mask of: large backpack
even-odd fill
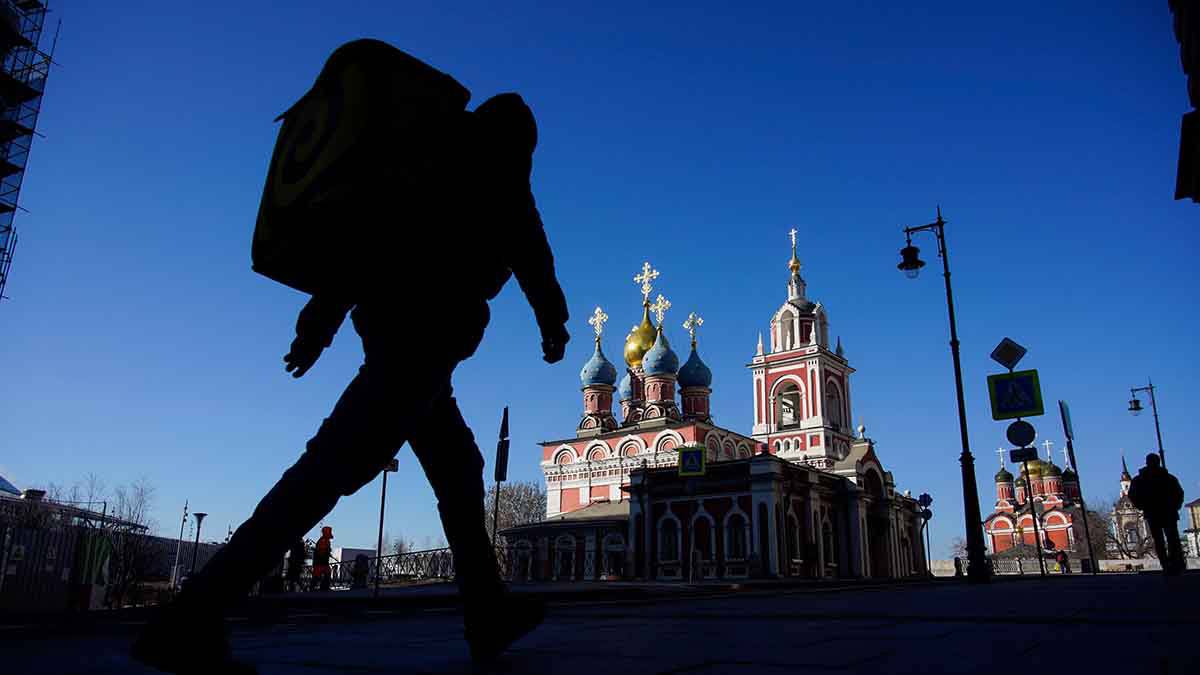
[[[444,175],[449,146],[454,145],[455,126],[462,118],[471,93],[448,75],[382,41],[365,39],[344,44],[331,54],[309,92],[276,119],[283,121],[275,146],[259,210],[252,245],[252,268],[264,276],[306,293],[356,294],[404,265],[403,257],[413,220],[426,215],[436,199],[430,189]]]

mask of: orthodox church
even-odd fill
[[[1110,518],[1113,539],[1105,543],[1106,551],[1116,558],[1140,558],[1150,553],[1154,549],[1148,525],[1141,511],[1134,506],[1129,498],[1128,494],[1132,481],[1123,453],[1122,456],[1122,470],[1119,483],[1120,487],[1119,495],[1114,503]]]
[[[689,337],[689,353],[682,361],[669,340],[666,319],[671,303],[661,294],[649,301],[659,273],[646,262],[634,279],[641,292],[641,321],[625,336],[622,374],[604,353],[601,342],[608,316],[599,306],[588,320],[595,334],[595,350],[580,372],[583,414],[572,436],[540,443],[547,494],[547,520],[502,531],[508,542],[514,579],[579,580],[628,578],[682,580],[764,577],[895,577],[921,574],[925,570],[919,505],[906,494],[899,494],[860,424],[857,438],[851,430],[850,367],[840,343],[830,347],[828,314],[822,304],[808,299],[793,231],[786,300],[770,318],[769,348],[761,335],[748,365],[753,386],[752,429],[749,436],[716,424],[710,406],[714,376],[698,351],[698,335],[704,319],[692,312],[682,324]],[[707,465],[702,476],[681,477],[678,468],[678,450],[684,446],[703,447]]]
[[[1033,519],[1037,518],[1037,527],[1040,531],[1043,550],[1074,550],[1076,543],[1075,522],[1082,524],[1082,512],[1078,505],[1080,498],[1080,486],[1077,474],[1069,468],[1062,470],[1050,459],[1051,441],[1046,441],[1047,460],[1037,459],[1024,463],[1017,477],[1006,469],[1004,457],[1006,450],[1000,449],[1000,469],[995,476],[996,500],[994,512],[985,519],[984,526],[993,554],[999,554],[1018,545],[1034,546],[1036,541]]]

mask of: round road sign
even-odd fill
[[[1036,431],[1032,425],[1022,420],[1017,420],[1008,426],[1006,433],[1008,439],[1014,446],[1023,447],[1031,445],[1036,437]]]

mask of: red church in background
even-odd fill
[[[667,337],[664,320],[671,303],[661,294],[651,303],[652,282],[660,275],[647,262],[634,278],[642,293],[641,320],[625,337],[623,377],[602,352],[601,342],[606,315],[598,306],[589,321],[595,332],[595,351],[580,373],[584,411],[573,437],[542,442],[542,465],[547,491],[547,520],[502,531],[511,546],[516,578],[568,580],[619,578],[685,579],[784,576],[896,577],[922,573],[925,568],[918,507],[913,499],[896,491],[862,425],[856,438],[850,426],[849,365],[840,343],[830,346],[828,314],[821,303],[808,300],[793,229],[786,302],[771,316],[769,349],[760,335],[750,363],[754,394],[751,436],[716,425],[710,407],[713,375],[697,351],[697,333],[704,320],[692,312],[682,324],[690,338],[690,354],[681,364]],[[678,448],[689,444],[706,449],[708,475],[684,480],[677,474]]]

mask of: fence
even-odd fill
[[[382,556],[382,558],[368,558],[366,572],[362,578],[367,586],[373,585],[377,568],[381,583],[388,584],[423,581],[452,581],[456,575],[453,555],[449,547]],[[355,560],[343,560],[330,562],[330,589],[346,589],[354,587],[354,576]],[[508,580],[514,551],[505,547],[497,547],[496,552],[498,566],[502,578]],[[308,565],[302,569],[300,583],[302,589],[313,589],[312,566]]]

